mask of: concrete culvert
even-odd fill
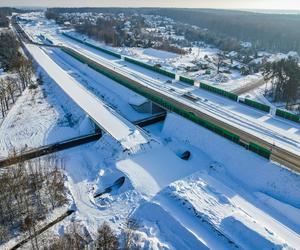
[[[121,177],[115,181],[112,185],[106,188],[105,189],[104,191],[99,193],[95,195],[94,194],[94,198],[97,198],[107,193],[109,193],[113,191],[114,190],[118,189],[123,185],[125,181],[125,177],[123,177],[125,176]]]
[[[181,159],[185,160],[189,160],[189,159],[191,155],[190,151],[186,151],[182,153],[180,157]]]

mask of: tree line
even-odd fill
[[[66,230],[64,234],[57,238],[51,238],[51,244],[46,245],[45,247],[45,243],[40,249],[47,250],[80,250],[84,249],[95,250],[124,250],[141,249],[139,246],[140,240],[137,231],[139,227],[138,223],[135,219],[129,218],[125,221],[122,231],[118,236],[106,221],[98,228],[96,238],[93,240],[89,234],[82,225],[78,222],[74,222],[67,226]]]
[[[135,219],[130,217],[126,219],[122,227],[120,234],[118,234],[105,222],[99,227],[95,239],[91,237],[87,229],[78,221],[73,220],[65,226],[64,233],[58,236],[51,233],[45,234],[37,234],[41,227],[39,224],[44,224],[47,215],[55,209],[64,205],[68,202],[67,197],[67,189],[65,185],[64,161],[55,155],[43,157],[27,161],[20,159],[19,162],[11,166],[1,169],[0,174],[0,246],[16,236],[22,235],[22,238],[31,238],[26,244],[26,249],[36,250],[40,249],[49,250],[80,250],[84,249],[97,250],[124,250],[139,249],[140,238],[137,231],[140,227],[139,222]],[[14,149],[9,155],[11,159],[17,154]]]
[[[271,84],[270,94],[275,102],[282,101],[286,102],[286,107],[287,109],[291,108],[294,104],[297,104],[297,100],[299,100],[300,96],[300,71],[299,62],[297,59],[289,57],[288,59],[283,59],[279,61],[271,62],[267,63],[264,68],[263,73],[265,81],[268,82],[270,81],[272,85]]]
[[[0,27],[7,27],[9,26],[9,22],[8,15],[9,17],[12,13],[12,10],[9,8],[8,8],[2,7],[4,8],[0,8]]]
[[[224,10],[200,9],[141,9],[141,13],[155,14],[169,17],[177,21],[197,26],[208,31],[207,35],[212,37],[232,39],[242,41],[251,42],[255,49],[266,50],[274,52],[282,52],[295,51],[300,52],[300,31],[298,28],[300,24],[300,15],[269,14],[253,13],[249,12]]]
[[[185,32],[188,38],[189,34],[194,39],[203,40],[220,48],[220,44],[229,50],[233,50],[242,41],[251,42],[254,49],[265,50],[276,52],[281,52],[296,51],[300,53],[300,31],[298,27],[300,26],[300,15],[274,14],[270,14],[254,13],[242,11],[203,9],[181,9],[159,8],[55,8],[51,11],[56,14],[63,13],[87,12],[102,13],[115,13],[158,15],[171,18],[179,22],[200,27],[202,30],[200,34],[191,33],[192,28]],[[234,46],[231,45],[233,41]]]
[[[32,63],[30,59],[26,58],[20,51],[20,45],[16,38],[11,32],[7,33],[0,34],[0,59],[1,67],[7,72],[12,73],[6,77],[2,77],[0,80],[0,105],[1,115],[3,119],[10,108],[10,105],[15,103],[17,96],[21,95],[27,86],[33,86],[32,78],[34,74],[34,68]]]
[[[23,13],[31,10],[23,10],[14,8],[6,7],[0,7],[0,27],[9,27],[9,19],[8,17],[12,15],[13,12]]]

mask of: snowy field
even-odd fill
[[[265,159],[175,114],[168,114],[165,122],[144,128],[158,143],[145,150],[129,156],[109,134],[104,135],[99,141],[61,152],[57,155],[65,160],[67,182],[76,210],[74,215],[52,229],[53,235],[60,235],[72,220],[82,224],[94,238],[100,224],[107,221],[119,234],[124,227],[124,223],[129,216],[136,218],[139,224],[137,232],[139,245],[145,249],[300,249],[300,176]],[[35,90],[26,90],[13,107],[0,127],[0,156],[6,156],[12,148],[33,147],[83,134],[92,132],[93,128],[86,118],[85,113],[62,90],[54,80],[59,81],[59,77],[53,80],[40,68],[44,78],[44,84]],[[53,50],[44,51],[61,69],[63,74],[67,74],[89,92],[97,97],[129,120],[134,120],[142,117],[127,104],[133,93],[95,72],[84,67],[59,51]],[[124,185],[99,199],[94,199],[93,195],[102,191],[122,176],[126,177]],[[178,157],[186,150],[191,151],[191,158],[186,161]],[[230,101],[218,105],[228,105],[228,113],[233,108]]]
[[[80,135],[80,130],[77,124],[80,120],[83,120],[85,116],[65,94],[59,89],[57,85],[49,84],[50,79],[44,78],[45,84],[35,89],[26,89],[22,95],[11,109],[2,123],[0,129],[0,139],[1,143],[0,150],[0,157],[5,157],[8,153],[13,151],[14,149],[18,151],[22,149],[27,149],[55,142],[58,140],[68,139]],[[57,100],[65,100],[59,104]]]

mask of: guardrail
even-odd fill
[[[253,135],[249,134],[238,128],[232,126],[219,120],[183,104],[156,91],[140,85],[139,83],[94,61],[86,57],[72,49],[60,46],[65,52],[71,55],[81,62],[86,63],[92,68],[116,81],[151,100],[164,107],[181,115],[193,121],[196,119],[194,117],[200,118],[200,124],[201,120],[205,121],[207,126],[213,131],[220,134],[225,137],[248,148],[254,152],[271,159],[300,172],[300,157],[293,153],[284,149],[271,144],[268,142]],[[238,99],[237,95],[215,88],[206,88],[208,90],[236,101]],[[202,88],[206,89],[205,85],[202,82]],[[172,110],[172,106],[175,108]],[[220,130],[216,128],[222,128]],[[260,147],[255,147],[256,145]]]
[[[240,128],[231,125],[221,121],[217,118],[203,112],[199,110],[184,104],[179,101],[160,92],[141,84],[138,82],[123,74],[116,71],[105,65],[95,61],[76,51],[70,48],[64,48],[64,50],[78,60],[83,62],[100,73],[101,73],[139,94],[147,98],[157,104],[190,120],[224,137],[240,145],[244,146],[248,149],[268,159],[271,158],[271,159],[300,172],[300,156],[296,155],[296,154],[272,144],[256,136],[244,131]]]
[[[83,55],[78,53],[72,49],[68,48],[62,49],[67,53],[72,56],[76,59],[88,65],[92,68],[99,72],[116,81],[135,92],[140,94],[145,97],[151,100],[159,105],[184,117],[198,124],[203,126],[212,131],[227,138],[234,142],[239,143],[239,137],[233,133],[222,128],[217,125],[196,116],[191,112],[186,111],[186,110],[179,107],[180,106],[175,105],[156,95],[151,93],[144,88],[136,86],[135,82],[127,77],[113,71],[88,58]]]

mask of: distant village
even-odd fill
[[[132,15],[121,13],[99,13],[89,12],[85,13],[61,13],[53,18],[58,23],[64,26],[66,29],[73,28],[77,31],[95,39],[101,41],[101,40],[115,47],[123,47],[152,48],[179,54],[182,60],[168,60],[168,64],[172,65],[174,70],[184,73],[195,78],[207,80],[213,82],[226,82],[231,79],[258,73],[263,65],[267,62],[274,61],[289,57],[299,57],[297,52],[291,52],[287,54],[274,54],[262,51],[255,51],[250,42],[241,42],[238,46],[238,51],[232,50],[221,50],[202,41],[194,40],[185,36],[186,29],[191,29],[195,32],[201,32],[202,29],[196,26],[189,26],[185,24],[179,23],[170,18],[156,15],[132,14]],[[107,29],[115,31],[112,33],[108,33],[101,38],[101,32],[105,33]],[[95,30],[95,26],[101,25],[106,28]],[[153,63],[162,63],[154,60]]]

